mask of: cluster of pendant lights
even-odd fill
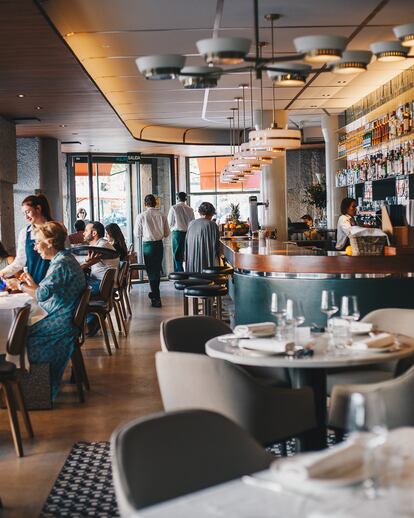
[[[139,70],[147,79],[156,80],[172,79],[178,77],[186,89],[214,88],[222,74],[232,73],[232,69],[222,69],[217,65],[239,65],[246,62],[246,70],[260,68],[266,71],[275,86],[301,86],[305,84],[307,76],[313,71],[312,65],[284,62],[292,59],[292,55],[284,57],[278,56],[277,63],[267,59],[247,58],[252,43],[250,39],[237,37],[217,37],[196,42],[198,51],[204,58],[208,66],[185,67],[185,56],[173,54],[146,56],[138,58],[136,62]],[[393,28],[396,40],[376,42],[370,45],[371,51],[360,50],[346,51],[347,38],[340,36],[306,36],[295,38],[293,42],[297,52],[293,60],[304,60],[314,65],[326,64],[328,70],[338,74],[353,74],[365,71],[374,53],[378,61],[391,62],[407,59],[410,47],[414,47],[414,22]],[[238,182],[271,162],[274,157],[279,155],[287,149],[300,146],[300,131],[273,127],[268,129],[249,132],[249,141],[239,145],[234,158],[222,172],[222,182]]]

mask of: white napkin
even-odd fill
[[[388,347],[394,344],[395,340],[395,336],[391,334],[384,332],[360,341],[356,341],[352,343],[351,348],[358,350],[367,350],[371,348],[375,348],[375,349]]]
[[[274,336],[276,332],[276,327],[275,323],[271,322],[263,322],[265,323],[260,323],[243,325],[239,325],[235,326],[234,330],[234,334],[238,336],[246,338],[251,337]]]
[[[373,327],[373,324],[368,322],[361,322],[353,321],[354,322],[351,322],[350,330],[351,328],[351,333],[358,334],[367,334],[371,332]]]
[[[264,338],[259,338],[257,339],[240,339],[238,343],[239,347],[258,351],[270,353],[285,353],[287,344],[292,343],[287,341],[278,341],[272,338],[268,339]]]
[[[302,481],[310,479],[334,479],[341,478],[354,471],[361,468],[364,460],[365,439],[355,438],[321,453],[306,454],[276,461],[272,464],[271,468],[279,474],[291,479]]]

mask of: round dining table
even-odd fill
[[[289,368],[293,388],[309,387],[313,389],[314,395],[317,427],[306,435],[300,442],[300,450],[305,451],[319,450],[327,447],[327,373],[333,369],[342,369],[372,365],[407,358],[414,355],[414,344],[405,344],[380,352],[354,350],[350,347],[341,354],[334,353],[329,350],[327,336],[322,334],[315,337],[314,354],[308,357],[296,358],[282,354],[270,354],[248,349],[234,345],[238,341],[220,341],[219,337],[209,340],[206,344],[206,352],[209,357],[225,360],[238,365],[268,368]],[[358,340],[364,340],[363,336]]]
[[[0,354],[6,354],[6,343],[11,325],[18,309],[25,306],[26,304],[30,304],[32,300],[30,296],[22,293],[15,294],[0,296]]]

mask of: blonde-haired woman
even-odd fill
[[[37,285],[29,273],[22,274],[20,286],[21,290],[35,298],[39,305],[48,315],[30,327],[28,336],[27,349],[30,363],[50,363],[52,398],[56,397],[61,378],[72,353],[74,345],[74,338],[78,331],[73,324],[73,319],[79,299],[86,286],[84,274],[75,258],[69,251],[65,250],[65,242],[67,238],[66,228],[60,223],[54,221],[50,221],[37,227],[35,233],[35,247],[37,251],[44,260],[51,260],[45,278]]]

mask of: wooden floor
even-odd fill
[[[78,403],[74,387],[66,384],[56,402],[55,408],[50,411],[32,411],[31,415],[35,438],[29,441],[24,434],[25,457],[20,459],[16,457],[11,437],[6,411],[0,409],[0,494],[4,507],[0,515],[8,517],[37,517],[48,494],[73,444],[78,441],[97,441],[108,440],[113,430],[119,425],[133,418],[162,410],[154,364],[154,354],[159,348],[159,325],[162,319],[181,314],[181,297],[175,292],[171,283],[164,282],[161,286],[163,309],[150,308],[147,296],[148,285],[135,285],[131,293],[133,317],[129,324],[130,332],[127,338],[120,338],[120,349],[110,357],[106,353],[100,336],[87,341],[83,349],[92,391],[88,393],[86,403],[82,405]]]

